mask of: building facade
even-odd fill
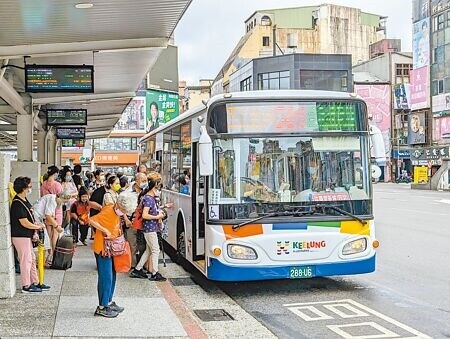
[[[229,80],[229,87],[231,92],[258,90],[291,89],[304,89],[327,90],[349,92],[353,92],[352,63],[351,55],[302,54],[297,53],[270,57],[255,58],[230,75]]]
[[[245,22],[245,34],[240,40],[217,76],[212,89],[213,95],[230,91],[230,75],[254,58],[296,53],[327,54],[348,54],[353,56],[353,64],[369,59],[369,45],[385,38],[385,17],[378,15],[362,12],[361,9],[325,4],[317,6],[278,9],[258,11],[252,14]]]

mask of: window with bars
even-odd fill
[[[252,90],[251,85],[251,77],[248,77],[240,82],[240,91],[250,91]]]
[[[412,69],[412,64],[396,64],[396,82],[397,84],[404,83],[410,83],[410,72]]]
[[[281,89],[290,89],[290,71],[282,71],[278,72],[262,73],[258,74],[258,90]]]

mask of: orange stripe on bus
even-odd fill
[[[227,240],[235,238],[239,238],[263,234],[263,229],[262,224],[249,224],[247,225],[241,227],[241,228],[234,230],[232,229],[232,225],[222,225],[225,236]]]

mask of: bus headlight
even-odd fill
[[[367,240],[366,238],[362,238],[350,242],[345,245],[342,251],[343,255],[349,255],[359,253],[365,251],[367,247]]]
[[[227,247],[228,256],[233,259],[248,260],[256,260],[258,257],[254,249],[251,248],[246,246],[233,244],[229,244]]]

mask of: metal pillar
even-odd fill
[[[24,115],[26,114],[17,114],[17,149],[18,161],[33,161],[33,116],[30,114]]]
[[[46,143],[46,136],[47,132],[43,131],[39,131],[37,134],[37,154],[38,158],[37,160],[43,164],[46,164],[46,154],[47,150]]]
[[[47,141],[48,162],[49,165],[56,165],[56,141],[57,141],[54,135],[52,134],[51,134]]]

